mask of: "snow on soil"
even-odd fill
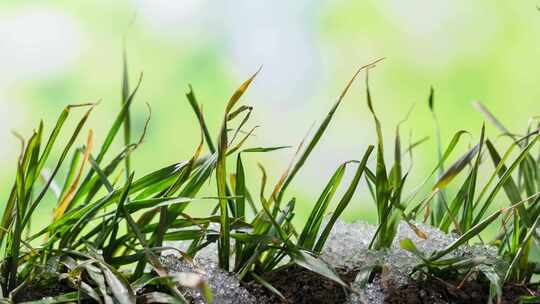
[[[400,241],[404,239],[411,239],[419,250],[427,255],[435,251],[443,249],[457,239],[456,235],[444,233],[436,228],[420,223],[412,223],[419,229],[426,234],[427,239],[421,239],[407,223],[401,222],[391,248],[383,251],[368,250],[369,244],[375,232],[376,226],[370,225],[363,222],[357,222],[350,224],[338,220],[323,251],[321,257],[334,266],[361,267],[371,264],[384,264],[384,277],[376,279],[362,288],[357,281],[353,284],[353,288],[359,292],[353,295],[347,304],[360,304],[365,303],[380,304],[384,302],[384,286],[390,283],[397,286],[405,284],[411,271],[421,260],[409,252],[400,247]],[[494,248],[486,246],[462,246],[447,256],[474,256],[478,254],[494,258],[498,255]]]
[[[250,295],[248,291],[240,285],[239,280],[234,276],[220,269],[214,261],[200,257],[196,259],[194,265],[174,255],[168,255],[161,258],[162,263],[172,274],[185,273],[193,273],[202,275],[203,280],[208,284],[212,292],[212,297],[213,303],[220,304],[253,304],[257,303],[254,297]],[[202,304],[206,303],[205,299],[200,290],[196,288],[186,288],[187,297],[191,299],[193,304]]]
[[[435,228],[421,223],[413,223],[417,227],[427,235],[427,240],[419,237],[406,222],[400,223],[396,237],[390,249],[379,251],[368,250],[368,248],[377,227],[361,221],[349,223],[338,220],[329,236],[321,255],[322,259],[334,266],[356,268],[374,264],[384,265],[384,277],[376,279],[362,288],[357,281],[352,286],[358,293],[352,295],[347,304],[382,304],[384,300],[384,286],[389,283],[399,286],[406,283],[410,272],[421,260],[399,246],[400,240],[408,238],[412,240],[418,249],[428,255],[433,252],[444,248],[458,238],[452,234],[446,234]],[[241,286],[237,278],[217,268],[217,249],[214,243],[198,253],[195,260],[213,292],[213,303],[220,304],[227,304],[231,303],[246,304],[257,303],[256,299],[250,295],[248,291]],[[494,258],[498,255],[494,248],[486,246],[462,246],[448,256],[472,256],[480,254]],[[165,255],[163,259],[166,266],[173,272],[197,272],[194,266],[173,255]],[[197,289],[190,289],[187,294],[194,299],[196,303],[205,303],[203,297]],[[177,242],[174,247],[179,247]]]

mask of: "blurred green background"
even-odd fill
[[[540,91],[538,72],[540,68],[540,16],[535,1],[469,1],[463,0],[429,1],[416,0],[250,1],[167,0],[123,1],[0,1],[0,182],[0,197],[4,202],[12,182],[19,145],[11,130],[28,136],[42,118],[50,129],[64,105],[102,99],[88,124],[94,128],[96,144],[100,144],[120,104],[123,40],[127,48],[131,83],[135,82],[139,73],[144,71],[144,79],[132,112],[134,129],[140,133],[147,115],[145,101],[152,106],[152,119],[144,145],[133,156],[138,176],[157,168],[188,158],[199,140],[198,126],[185,98],[188,84],[192,85],[204,109],[210,129],[217,133],[225,103],[235,88],[262,64],[263,70],[241,102],[255,106],[251,125],[261,125],[248,146],[297,145],[315,121],[320,121],[357,67],[379,57],[388,58],[371,73],[372,95],[390,145],[396,124],[414,104],[414,110],[402,133],[406,141],[431,135],[431,140],[416,151],[411,184],[422,179],[435,163],[434,127],[426,102],[430,85],[436,89],[435,107],[440,120],[443,145],[457,129],[469,130],[472,134],[462,151],[477,138],[483,118],[470,104],[479,99],[513,131],[524,132],[528,118],[537,114]],[[364,84],[362,79],[356,83],[322,141],[288,193],[298,197],[298,216],[304,217],[334,169],[343,161],[360,158],[367,145],[375,141],[373,123],[365,104]],[[375,220],[374,209],[364,184],[345,216],[349,219]],[[294,153],[292,149],[258,156],[268,170],[270,182],[275,182]],[[40,208],[43,218],[49,218],[55,201],[51,200]],[[260,175],[252,164],[252,184],[258,185]],[[488,124],[488,135],[497,136],[496,130]]]

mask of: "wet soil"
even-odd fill
[[[294,265],[278,269],[265,275],[264,279],[279,291],[285,299],[280,298],[274,293],[260,284],[254,281],[242,284],[256,298],[258,304],[320,304],[345,303],[349,296],[350,290],[333,281],[301,267]],[[463,282],[453,279],[443,279],[431,277],[421,280],[412,280],[407,284],[399,287],[385,286],[386,296],[384,304],[481,304],[488,303],[489,295],[489,283],[484,280],[476,280]],[[50,297],[65,293],[74,290],[65,284],[60,282],[44,286],[27,286],[16,294],[14,303],[18,303]],[[520,298],[524,296],[540,296],[538,286],[507,285],[503,286],[503,294],[500,304],[511,304],[518,303]],[[337,272],[344,281],[350,284],[354,279],[358,271],[338,268]],[[144,297],[139,293],[137,303],[143,303]],[[144,291],[167,291],[153,288]],[[92,301],[85,300],[81,303],[92,303]]]
[[[346,303],[350,290],[328,279],[306,269],[296,266],[290,266],[267,274],[264,279],[279,291],[286,299],[282,299],[260,284],[253,281],[244,285],[258,300],[259,304],[306,304],[310,303],[317,304]],[[489,302],[489,283],[484,280],[477,280],[462,282],[461,280],[449,279],[443,280],[433,277],[416,281],[411,280],[408,284],[399,287],[385,286],[386,295],[384,304],[484,304]],[[506,284],[503,288],[503,294],[500,304],[510,304],[519,303],[520,298],[524,296],[540,296],[537,286],[528,286]],[[337,269],[338,273],[346,283],[352,283],[358,271],[346,271],[342,269]]]
[[[15,303],[19,303],[29,301],[41,299],[48,297],[52,297],[72,291],[74,290],[66,284],[59,282],[54,284],[50,284],[46,286],[41,285],[39,286],[30,285],[26,286],[15,294],[14,301]]]
[[[279,291],[286,299],[282,299],[268,289],[254,281],[247,283],[244,287],[258,299],[258,303],[263,304],[315,304],[344,303],[347,299],[350,291],[346,288],[337,283],[318,274],[296,265],[286,267],[282,268],[265,275],[264,279]],[[343,280],[347,283],[351,283],[354,279],[358,271],[346,271],[343,269],[336,269]]]
[[[387,289],[387,295],[385,299],[385,304],[474,304],[476,303],[481,304],[488,303],[489,297],[489,283],[484,281],[468,281],[464,283],[457,281],[447,281],[432,277],[421,281],[412,281],[405,285],[394,289],[390,288]],[[540,295],[537,288],[532,289],[525,286],[507,284],[503,287],[502,294],[502,298],[500,304],[508,304],[519,303],[521,296],[536,296]]]

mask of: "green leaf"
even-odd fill
[[[268,282],[253,272],[249,274],[254,278],[255,282],[256,281],[271,292],[280,298],[281,300],[286,302],[287,301],[283,294]]]
[[[447,169],[444,173],[437,181],[433,187],[433,189],[442,189],[446,187],[466,166],[474,157],[480,149],[480,144],[477,144],[465,154],[460,158],[451,166]]]
[[[122,304],[130,304],[135,303],[136,300],[135,295],[129,284],[122,274],[121,274],[115,269],[107,264],[103,262],[98,262],[98,265],[102,272],[106,282],[109,287],[110,292],[114,295],[115,300]]]
[[[212,154],[216,152],[215,145],[214,147],[213,141],[210,135],[210,133],[206,125],[202,111],[202,109],[199,105],[196,98],[192,88],[190,84],[189,88],[189,92],[185,94],[187,98],[189,103],[193,110],[198,120],[200,127],[203,131],[204,137],[206,142],[209,149]]]
[[[347,163],[340,165],[327,184],[316,203],[298,239],[297,245],[302,248],[308,250],[312,250],[321,224],[327,209],[336,191],[339,187],[345,171]]]
[[[477,236],[488,226],[496,219],[497,219],[502,212],[502,210],[499,210],[494,213],[472,227],[456,240],[443,249],[438,251],[434,252],[429,259],[431,261],[437,260],[451,252],[457,248],[461,245],[467,242],[471,239]]]
[[[345,193],[336,207],[332,215],[323,231],[320,236],[314,248],[314,252],[318,253],[322,250],[327,239],[335,223],[347,206],[352,198],[355,192],[357,187],[365,168],[370,155],[374,147],[369,145],[358,167],[354,177]]]
[[[129,98],[129,84],[127,56],[125,49],[124,48],[123,55],[123,61],[122,84],[122,94],[121,105],[122,107],[128,102]],[[129,107],[123,120],[124,130],[124,144],[127,148],[131,143],[131,117]],[[130,155],[128,154],[125,159],[125,168],[126,178],[128,177],[131,171],[130,159]]]
[[[230,225],[228,213],[228,201],[222,197],[227,196],[227,184],[226,159],[228,146],[227,127],[228,116],[238,101],[247,89],[259,71],[257,71],[237,89],[228,102],[226,106],[225,113],[218,141],[217,160],[216,171],[217,191],[219,198],[219,207],[221,219],[220,226],[220,237],[218,243],[219,266],[225,270],[229,270],[230,242]]]
[[[334,281],[347,288],[349,287],[337,274],[334,269],[321,259],[315,257],[306,251],[300,250],[290,250],[289,254],[294,262],[298,265],[309,270]]]
[[[285,149],[291,148],[291,146],[277,146],[275,147],[260,147],[248,148],[241,151],[247,153],[264,152],[268,152]]]
[[[496,185],[492,190],[482,205],[473,222],[474,223],[478,223],[482,218],[501,188],[505,185],[507,181],[510,177],[513,172],[526,157],[531,149],[532,149],[540,138],[540,135],[537,135],[527,146],[523,148],[521,152],[518,156],[510,166],[504,173],[500,178],[498,183]],[[474,206],[478,206],[478,203]]]
[[[403,249],[412,253],[419,258],[423,260],[425,260],[426,259],[423,253],[419,250],[418,249],[412,241],[411,239],[407,238],[400,240],[400,247]]]
[[[139,88],[141,84],[142,80],[142,74],[141,74],[138,81],[137,85],[124,103],[120,111],[117,115],[112,125],[107,134],[106,138],[101,146],[96,158],[96,162],[99,166],[101,163],[112,144],[120,128],[124,122],[129,112],[130,107]],[[82,197],[92,186],[90,182],[95,170],[89,170],[74,198],[70,207],[71,208],[76,205]]]

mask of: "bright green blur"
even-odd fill
[[[126,45],[132,87],[140,73],[144,72],[143,82],[132,111],[133,139],[138,137],[147,116],[146,102],[151,105],[152,119],[144,145],[132,156],[137,176],[191,156],[199,140],[198,126],[184,95],[191,83],[204,111],[210,128],[216,136],[226,101],[239,84],[262,65],[263,69],[241,102],[255,106],[251,126],[261,125],[249,146],[297,145],[315,121],[320,121],[357,67],[378,57],[388,57],[371,72],[370,82],[376,110],[382,122],[390,154],[395,125],[414,104],[414,109],[402,132],[404,143],[430,135],[430,140],[416,151],[409,187],[422,180],[435,163],[434,125],[427,107],[429,87],[435,87],[435,108],[440,121],[443,145],[459,128],[471,131],[470,144],[477,140],[484,117],[471,106],[473,100],[481,100],[512,132],[523,133],[530,117],[538,114],[540,56],[540,16],[535,1],[496,3],[489,1],[392,1],[388,0],[276,1],[259,4],[247,1],[217,3],[213,1],[134,1],[0,1],[0,153],[0,199],[5,202],[14,174],[19,141],[9,133],[13,129],[27,137],[42,118],[48,131],[65,104],[100,100],[89,125],[95,130],[96,145],[100,144],[120,105],[122,49]],[[288,193],[298,197],[298,219],[304,218],[333,171],[341,163],[350,159],[359,159],[367,144],[376,142],[373,123],[365,105],[363,76],[355,85],[311,158]],[[374,207],[363,183],[359,193],[344,218],[375,221]],[[291,149],[263,156],[258,160],[265,165],[273,186],[295,152]],[[260,175],[255,166],[256,155],[247,158],[251,187],[258,187]],[[39,208],[44,219],[50,219],[53,199]],[[488,123],[487,134],[495,140],[498,132]],[[116,148],[120,148],[123,138],[119,135]],[[200,206],[197,212],[206,211],[208,206]],[[484,169],[493,170],[489,163]]]

